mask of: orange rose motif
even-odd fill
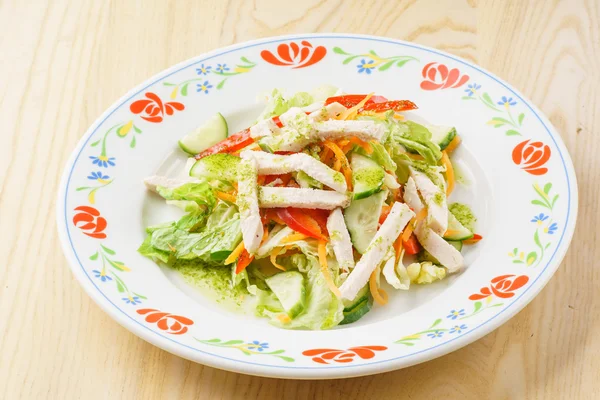
[[[357,356],[363,359],[369,359],[375,357],[375,351],[384,351],[388,348],[384,346],[360,346],[347,349],[348,350],[330,349],[324,348],[307,350],[302,353],[303,355],[311,357],[314,362],[325,364],[329,364],[329,361],[333,361],[339,363],[348,363],[354,361],[356,356]]]
[[[74,225],[83,231],[83,233],[91,237],[99,239],[103,239],[107,237],[106,233],[103,232],[107,225],[106,219],[102,217],[100,213],[96,208],[88,206],[80,206],[73,209],[79,212],[74,215],[73,220]]]
[[[185,106],[181,103],[173,101],[164,103],[157,95],[151,92],[147,92],[145,95],[146,99],[137,100],[130,105],[130,110],[135,114],[142,114],[141,118],[150,122],[159,123],[163,121],[165,113],[168,115],[173,115],[175,110],[180,111],[184,110]]]
[[[310,42],[303,40],[300,46],[296,42],[291,42],[288,44],[280,44],[277,48],[277,55],[274,54],[267,50],[264,50],[260,53],[262,58],[270,64],[281,66],[293,66],[294,69],[307,67],[316,63],[323,59],[327,52],[326,48],[322,46],[317,46],[315,49]]]
[[[424,67],[422,71],[422,75],[424,79],[419,86],[424,90],[432,90],[453,88],[457,88],[466,83],[469,79],[468,75],[461,75],[458,69],[454,68],[450,70],[443,64],[439,64],[435,62],[431,62]]]
[[[519,276],[511,275],[502,275],[491,280],[491,285],[488,287],[484,287],[480,289],[480,293],[474,294],[469,297],[470,300],[479,300],[494,295],[500,298],[509,298],[514,296],[514,291],[524,286],[529,280],[528,276],[523,275]]]
[[[513,149],[512,156],[513,162],[527,172],[533,175],[544,175],[548,170],[546,167],[541,167],[551,158],[551,150],[549,146],[541,142],[532,142],[528,139],[520,143]]]
[[[145,320],[146,322],[156,324],[158,328],[170,334],[179,335],[186,333],[189,325],[193,325],[195,323],[190,319],[185,317],[164,312],[154,309],[140,309],[136,312],[141,315],[146,315]]]

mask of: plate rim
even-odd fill
[[[124,94],[101,114],[85,132],[70,155],[64,167],[58,191],[57,206],[57,227],[62,249],[73,273],[86,292],[100,308],[130,332],[152,344],[175,355],[209,366],[234,372],[269,377],[304,379],[328,379],[360,376],[395,370],[431,360],[459,349],[477,340],[503,325],[532,301],[552,278],[568,251],[575,229],[578,211],[578,186],[574,167],[568,150],[558,131],[536,105],[507,82],[472,62],[440,50],[431,47],[382,36],[338,33],[314,33],[274,36],[248,41],[214,49],[178,63],[155,74]],[[277,366],[240,360],[203,351],[175,341],[143,325],[114,304],[90,282],[91,278],[82,272],[82,264],[74,250],[72,241],[68,231],[68,214],[65,209],[69,181],[77,160],[90,138],[105,120],[132,98],[150,86],[181,70],[198,63],[242,49],[290,40],[315,39],[337,39],[367,40],[402,45],[445,57],[475,69],[503,86],[517,97],[531,110],[545,129],[559,151],[567,181],[568,204],[565,228],[556,248],[540,273],[523,292],[502,310],[464,334],[446,342],[395,358],[359,364],[305,367]],[[197,358],[185,353],[195,349]]]

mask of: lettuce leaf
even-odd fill
[[[173,188],[158,186],[156,189],[161,196],[167,200],[179,200],[192,201],[202,206],[205,206],[211,209],[216,203],[216,198],[212,188],[207,182],[203,182],[199,183],[189,183]]]
[[[323,276],[317,259],[311,256],[305,256],[301,254],[296,254],[289,258],[299,264],[296,264],[299,270],[311,267],[306,274],[306,309],[299,315],[287,323],[277,318],[280,314],[266,314],[272,317],[271,324],[286,329],[305,329],[318,330],[329,329],[339,324],[344,319],[343,312],[344,307],[342,301],[335,296],[329,288]]]
[[[267,105],[258,118],[258,120],[262,120],[274,117],[282,114],[293,107],[304,107],[313,103],[313,97],[308,92],[298,92],[291,97],[286,99],[283,94],[283,92],[278,89],[274,89],[268,99]]]
[[[152,233],[149,233],[146,238],[142,244],[138,249],[138,252],[144,256],[149,258],[155,261],[160,261],[166,264],[172,263],[171,256],[171,251],[163,251],[156,248],[152,246],[151,241],[152,237]]]
[[[412,283],[423,284],[429,284],[437,280],[443,280],[446,276],[446,269],[442,267],[437,266],[430,262],[423,262],[421,263],[413,263],[409,265],[406,269],[409,278]]]

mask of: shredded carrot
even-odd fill
[[[280,244],[284,244],[294,242],[299,240],[303,240],[308,238],[310,236],[300,233],[293,233],[283,238],[280,242]]]
[[[405,229],[401,236],[403,242],[407,242],[409,239],[415,228],[417,223],[426,218],[427,214],[427,210],[428,209],[424,208],[414,217],[413,217]]]
[[[394,118],[399,120],[403,120],[405,119],[404,115],[399,114],[395,113],[394,116]]]
[[[373,149],[371,145],[367,142],[360,139],[356,137],[352,137],[348,140],[352,143],[358,145],[358,146],[363,148],[367,153],[367,154],[371,154],[373,151]]]
[[[334,154],[332,152],[329,148],[325,147],[324,148],[321,152],[320,157],[321,162],[328,165],[332,155]]]
[[[450,229],[447,229],[444,234],[444,237],[451,235],[455,235],[455,234],[459,233],[459,231]]]
[[[340,160],[336,158],[336,160],[334,164],[333,169],[339,172],[341,169],[341,165],[342,165]]]
[[[443,165],[446,167],[446,176],[448,184],[446,190],[446,197],[450,196],[454,188],[455,184],[455,179],[454,170],[451,162],[446,151],[442,151],[442,156],[441,160]]]
[[[460,137],[457,134],[453,139],[448,145],[445,149],[446,152],[450,153],[452,152],[460,145],[461,141]]]
[[[340,298],[341,294],[339,290],[333,281],[328,267],[326,255],[326,242],[321,240],[320,239],[318,246],[318,254],[319,260],[321,267],[321,271],[330,289],[336,297]]]
[[[237,182],[232,182],[231,184],[236,192],[238,191],[238,186]]]
[[[342,147],[341,147],[344,154],[348,154],[347,153],[354,148],[354,144],[349,142],[350,143],[348,143]]]
[[[421,155],[409,153],[403,153],[410,158],[417,160],[422,160],[424,159]]]
[[[377,287],[377,278],[380,272],[380,267],[378,266],[372,273],[369,280],[369,288],[374,300],[379,304],[383,306],[388,303],[388,298],[387,294],[384,290]]]
[[[243,241],[241,241],[225,260],[223,264],[228,265],[234,262],[238,259],[240,255],[245,249],[245,247]]]
[[[217,191],[215,191],[216,196],[220,199],[231,203],[235,203],[236,201],[236,197],[234,194]]]
[[[341,147],[345,146],[350,143],[350,140],[348,139],[342,139],[337,142],[337,144],[340,148]]]
[[[358,113],[358,109],[359,111],[373,95],[375,93],[371,93],[367,95],[366,94],[365,98],[353,107],[349,109],[348,109],[340,114],[339,119],[344,120],[355,119]]]
[[[278,264],[276,259],[279,254],[279,251],[282,249],[278,247],[277,247],[273,249],[270,255],[270,260],[273,265],[274,266],[278,269],[283,270],[281,271],[286,271],[285,267],[281,266],[283,265]]]
[[[261,240],[261,246],[267,240],[269,233],[268,229],[266,225],[264,225],[263,228],[263,236]]]
[[[396,255],[396,263],[397,263],[400,257],[401,252],[403,248],[402,241],[403,243],[403,236],[405,235],[399,235],[399,236],[394,243],[393,247],[395,251]],[[410,222],[409,225],[406,229],[408,229],[410,225]]]
[[[337,159],[341,162],[341,168],[346,179],[347,187],[348,185],[348,190],[352,190],[352,171],[349,164],[348,160],[344,152],[333,142],[328,140],[323,142],[324,146],[332,151]]]
[[[271,220],[277,223],[278,224],[286,226],[287,224],[278,216],[276,211],[274,210],[268,210],[266,213],[265,217],[267,221],[270,220]]]

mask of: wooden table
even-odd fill
[[[0,3],[0,55],[0,116],[0,222],[3,230],[0,248],[0,399],[162,399],[169,398],[232,399],[365,399],[434,398],[489,399],[580,399],[600,397],[600,251],[598,231],[600,219],[600,4],[596,1],[402,1],[370,0],[365,7],[358,1],[208,0],[202,1],[27,1],[7,0]],[[333,32],[367,33],[403,39],[438,48],[476,62],[516,86],[546,113],[562,136],[574,160],[579,181],[580,217],[573,244],[562,266],[543,292],[521,313],[495,332],[459,351],[411,368],[364,378],[330,381],[297,381],[259,378],[226,372],[195,364],[153,347],[118,325],[94,304],[75,281],[60,250],[55,221],[55,200],[59,177],[67,159],[83,132],[106,108],[130,88],[171,65],[214,48],[249,39],[288,33]]]

